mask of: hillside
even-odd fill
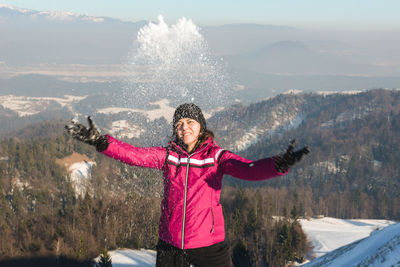
[[[382,230],[378,230],[372,233],[371,236],[335,250],[303,266],[308,267],[317,267],[321,266],[332,267],[348,266],[373,267],[381,267],[398,266],[400,263],[400,224],[395,224],[385,228]]]
[[[333,217],[346,218],[399,218],[398,206],[399,202],[397,185],[400,178],[397,168],[397,160],[400,156],[399,152],[400,122],[400,92],[391,90],[372,90],[370,91],[348,94],[286,94],[261,102],[247,106],[234,106],[217,114],[210,119],[209,127],[216,130],[217,141],[224,147],[235,151],[249,158],[255,159],[275,155],[284,151],[291,139],[296,138],[299,147],[306,145],[310,146],[312,152],[302,163],[294,167],[288,175],[283,178],[255,184],[234,179],[228,179],[229,184],[255,187],[269,185],[286,188],[297,194],[303,194],[302,189],[311,191],[299,199],[303,214],[322,214]]]

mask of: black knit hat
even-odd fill
[[[190,118],[195,120],[200,123],[201,127],[203,131],[207,129],[206,125],[206,121],[200,108],[194,104],[192,103],[186,103],[177,107],[174,113],[173,122],[174,129],[179,120],[183,118]]]

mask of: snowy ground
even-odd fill
[[[349,267],[389,267],[400,266],[400,222],[389,226],[379,231],[375,231],[368,237],[335,250],[304,265],[304,267],[340,267],[344,266]]]
[[[86,193],[86,192],[89,187],[89,180],[91,176],[91,170],[93,165],[96,165],[96,163],[91,161],[85,161],[81,162],[77,162],[72,164],[69,168],[70,175],[71,181],[74,187],[76,194],[81,196],[83,197]]]
[[[347,220],[325,217],[326,218],[316,219],[312,218],[308,220],[302,218],[301,223],[302,227],[313,247],[312,254],[309,256],[319,257],[340,247],[369,236],[371,232],[377,229],[381,229],[395,222],[391,221],[383,220]]]
[[[306,265],[314,267],[319,266],[330,266],[334,267],[349,266],[353,266],[355,262],[361,266],[400,266],[400,224],[396,224],[392,221],[382,220],[346,220],[326,217],[319,219],[302,219],[301,224],[313,247],[312,255],[318,258]],[[110,251],[113,267],[154,267],[156,260],[156,252],[151,250],[141,250],[122,249]]]
[[[156,262],[156,251],[151,250],[147,250],[141,249],[143,250],[121,249],[116,250],[109,252],[111,256],[112,262],[113,267],[154,267]]]

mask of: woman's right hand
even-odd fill
[[[77,121],[72,120],[72,124],[64,126],[67,130],[67,131],[74,139],[87,143],[87,144],[95,146],[98,151],[102,151],[106,149],[107,149],[108,145],[107,137],[103,135],[100,135],[100,133],[96,126],[95,126],[94,122],[90,116],[89,115],[87,119],[88,121],[89,127],[87,127],[81,124]]]

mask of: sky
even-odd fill
[[[196,24],[204,26],[237,23],[250,23],[291,26],[312,29],[321,29],[325,28],[341,30],[345,29],[368,30],[400,30],[400,0],[188,0],[184,1],[172,0],[60,0],[0,0],[0,4],[6,4],[11,6],[42,11],[68,11],[73,13],[109,17],[132,21],[147,20],[156,20],[158,15],[162,14],[167,22],[173,22],[182,17],[191,18]]]

